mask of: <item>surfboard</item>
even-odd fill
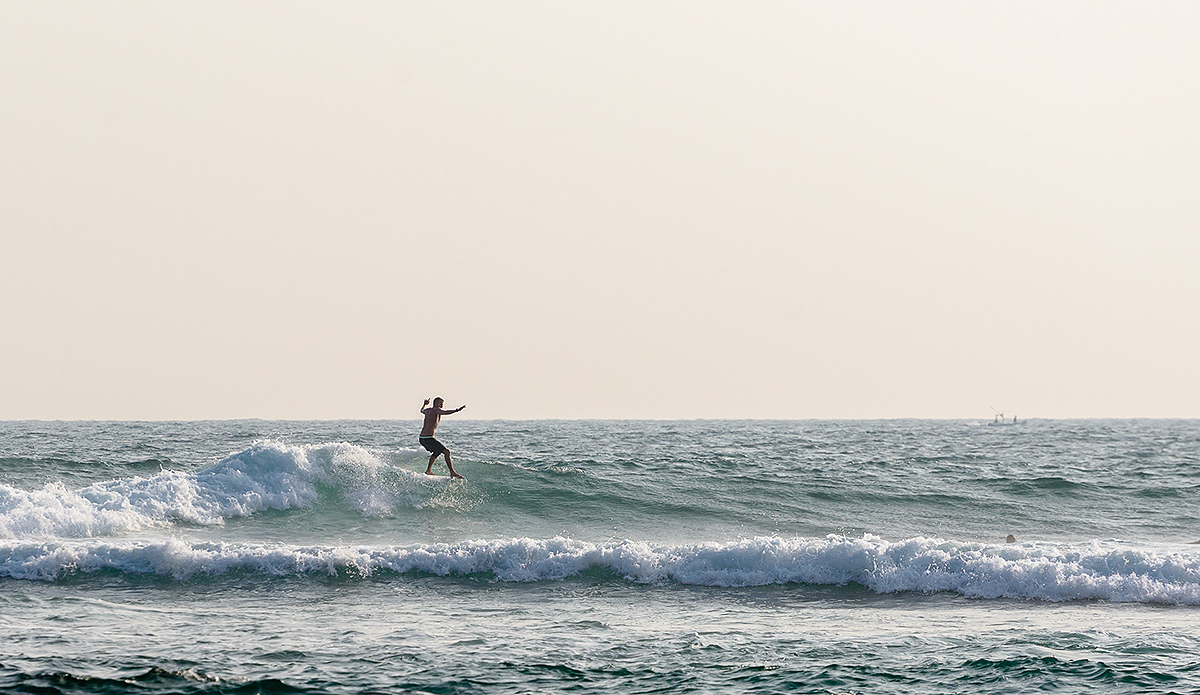
[[[454,480],[461,480],[466,481],[467,479],[463,476],[458,476],[457,478],[446,475],[429,474],[427,475],[422,474],[424,478],[429,479],[440,481],[451,482]]]

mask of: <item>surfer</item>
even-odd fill
[[[453,410],[446,410],[442,408],[444,401],[441,397],[435,397],[430,408],[430,399],[425,399],[424,404],[420,411],[424,416],[424,422],[419,438],[420,445],[432,453],[425,474],[432,475],[432,465],[439,455],[444,455],[451,478],[465,479],[453,469],[450,451],[433,436],[442,415],[457,413],[465,408],[465,404]]]

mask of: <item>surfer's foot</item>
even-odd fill
[[[456,473],[451,473],[451,478],[463,479],[465,480],[464,476],[461,475]]]
[[[425,475],[433,475],[431,468],[430,468],[425,471]]]

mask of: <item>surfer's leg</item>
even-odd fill
[[[432,475],[432,466],[437,457],[441,454],[439,453],[433,453],[430,458],[425,475]]]
[[[455,472],[452,465],[451,460],[451,455],[448,449],[444,451],[446,463],[450,473],[450,478],[464,478]]]

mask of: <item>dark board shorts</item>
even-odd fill
[[[447,451],[446,447],[433,436],[419,436],[419,442],[423,447],[434,455],[441,454]]]

